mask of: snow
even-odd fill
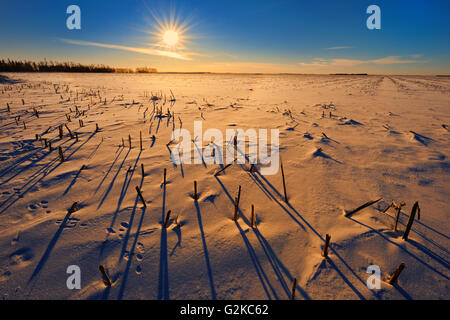
[[[449,299],[449,162],[450,79],[418,76],[249,75],[213,74],[5,74],[0,80],[0,293],[3,299],[290,299],[292,282],[297,278],[296,299]],[[210,128],[225,129],[280,129],[280,152],[286,178],[288,202],[284,201],[281,173],[263,176],[258,171],[249,172],[250,165],[234,164],[215,177],[218,164],[173,164],[169,152],[172,128],[180,129],[180,117],[184,128],[193,132],[193,121],[202,121],[203,132]],[[415,220],[408,241],[401,240],[414,201],[420,202],[421,218]],[[81,268],[81,290],[69,290],[66,285],[70,264]],[[366,284],[370,264],[381,268],[381,289],[369,290]],[[151,95],[162,96],[155,104],[160,107],[166,98],[163,115],[169,107],[176,117],[149,118],[154,108]],[[398,231],[394,233],[395,209],[382,212],[393,201],[406,203],[401,212]],[[387,278],[402,261],[406,266],[394,287],[386,283]],[[66,128],[62,140],[58,134],[58,125],[65,124],[79,136],[79,142],[71,139]],[[239,220],[233,221],[234,201],[239,185],[241,190]],[[104,265],[113,283],[110,288],[104,284],[98,265]],[[347,217],[344,213],[378,198],[382,200]],[[332,236],[327,260],[321,255],[326,233]],[[52,152],[34,137],[50,128],[42,137],[52,141]],[[250,228],[251,204],[255,206],[257,228]],[[193,199],[193,180],[198,182],[199,201]],[[172,212],[168,228],[162,228],[168,209]],[[147,204],[145,208],[136,191],[138,185]],[[60,163],[58,146],[63,150],[65,161]],[[78,209],[69,215],[68,210],[75,201]],[[143,135],[143,151],[139,147],[139,131]],[[167,171],[167,184],[162,184],[164,167]],[[128,147],[128,135],[132,137],[132,149]],[[86,114],[77,116],[75,106]],[[33,107],[38,111],[39,119],[33,113]],[[144,163],[145,177],[140,173]],[[17,126],[14,118],[21,115]],[[172,91],[176,101],[170,102]]]

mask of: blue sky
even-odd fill
[[[105,64],[117,67],[135,67],[144,66],[155,67],[160,71],[260,72],[324,73],[341,72],[396,73],[423,74],[450,73],[450,23],[449,18],[450,0],[398,0],[382,1],[378,0],[314,1],[290,0],[219,0],[200,0],[166,1],[137,0],[117,1],[92,0],[50,1],[18,0],[0,2],[0,58],[70,61],[85,63]],[[73,3],[81,8],[81,30],[68,30],[66,26],[66,8]],[[373,3],[381,8],[381,30],[369,30],[366,26],[367,17],[366,8]],[[164,32],[173,28],[178,34],[180,41],[170,46],[163,41]]]

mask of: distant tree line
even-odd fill
[[[138,73],[153,73],[157,72],[157,69],[153,68],[144,67],[140,68],[136,68],[135,72]]]
[[[342,75],[358,76],[366,76],[369,74],[365,73],[337,73],[333,74],[330,75],[340,75],[344,76]]]
[[[114,68],[103,65],[83,65],[78,63],[68,62],[57,62],[44,60],[40,62],[36,62],[24,60],[1,59],[0,62],[0,72],[58,72],[81,73],[107,73],[122,72],[133,73],[134,69],[122,68]],[[153,68],[138,68],[135,72],[146,73],[157,72],[157,70]]]

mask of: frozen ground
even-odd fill
[[[297,279],[296,299],[449,299],[449,281],[450,115],[450,78],[393,76],[246,75],[6,74],[0,83],[0,297],[9,299],[289,299],[293,280]],[[179,129],[181,117],[183,128],[192,130],[194,120],[203,120],[203,129],[280,128],[280,151],[285,171],[289,202],[284,201],[281,173],[266,177],[249,170],[249,165],[232,165],[215,178],[219,165],[189,164],[173,165],[167,145],[173,128]],[[369,290],[366,285],[368,265],[379,265],[384,281],[402,261],[406,265],[395,287],[383,282],[380,290]],[[78,265],[81,269],[81,290],[69,290],[66,286],[68,265]],[[419,201],[421,217],[415,220],[408,241],[401,240],[414,201]],[[169,106],[176,119],[155,117],[151,94],[162,96],[155,104],[161,106],[166,95],[164,114]],[[393,232],[396,210],[382,211],[393,201],[407,203],[401,210],[398,232]],[[378,197],[383,200],[348,217],[344,213]],[[238,221],[232,220],[235,197],[240,184],[242,188]],[[331,247],[327,261],[320,255],[326,234],[331,234]],[[114,284],[105,288],[98,266],[105,266]],[[80,140],[71,139],[65,126],[63,139],[59,138],[58,125],[65,123]],[[251,203],[255,206],[258,228],[250,228]],[[52,152],[36,139],[37,133],[52,143]],[[135,186],[140,186],[147,205],[145,209],[136,194]],[[198,180],[199,200],[192,199],[194,180]],[[167,229],[162,228],[168,209],[172,212]],[[161,185],[164,167],[167,171],[167,185]],[[59,162],[58,146],[63,150],[65,162]],[[139,130],[143,135],[143,151],[139,147]],[[78,209],[69,215],[68,210],[77,201]],[[177,100],[170,104],[170,89]],[[128,148],[128,135],[132,136],[132,149]],[[141,173],[141,163],[145,169],[145,177]]]

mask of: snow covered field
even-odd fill
[[[0,296],[4,299],[290,299],[292,283],[297,280],[296,299],[448,299],[450,295],[449,281],[450,115],[450,78],[414,76],[246,75],[188,74],[5,74],[0,80]],[[270,129],[280,129],[280,152],[286,179],[288,203],[284,199],[281,171],[275,175],[260,175],[258,165],[252,173],[249,165],[233,164],[215,177],[219,164],[172,164],[170,134],[181,126],[193,132],[194,120],[202,121],[203,129]],[[81,268],[81,290],[69,290],[66,285],[70,264]],[[381,289],[369,290],[366,284],[370,264],[381,268]],[[420,204],[420,220],[415,219],[408,241],[401,239],[415,200]],[[406,266],[394,287],[384,282],[402,261]],[[393,231],[396,214],[395,207],[383,212],[392,201],[405,203],[401,210],[397,231]],[[378,202],[346,218],[345,213],[369,201],[381,198]],[[326,233],[332,236],[328,259],[321,256]],[[114,285],[106,287],[98,266],[104,265]],[[233,221],[234,201],[240,185],[239,220]],[[257,228],[251,228],[251,204],[255,207]],[[193,200],[193,180],[198,182],[198,201]],[[137,195],[136,186],[141,188],[146,207]],[[166,229],[162,226],[170,209],[171,213]],[[164,104],[160,118],[153,111]],[[167,184],[162,184],[164,167],[167,171]],[[59,137],[58,125],[63,125],[63,138]],[[143,151],[139,145],[140,130],[143,138]],[[195,148],[205,148],[209,141],[204,141]],[[59,145],[66,161],[60,162]],[[74,212],[68,211],[75,201],[77,205]],[[161,98],[153,103],[152,94]],[[166,116],[167,108],[175,117]]]

